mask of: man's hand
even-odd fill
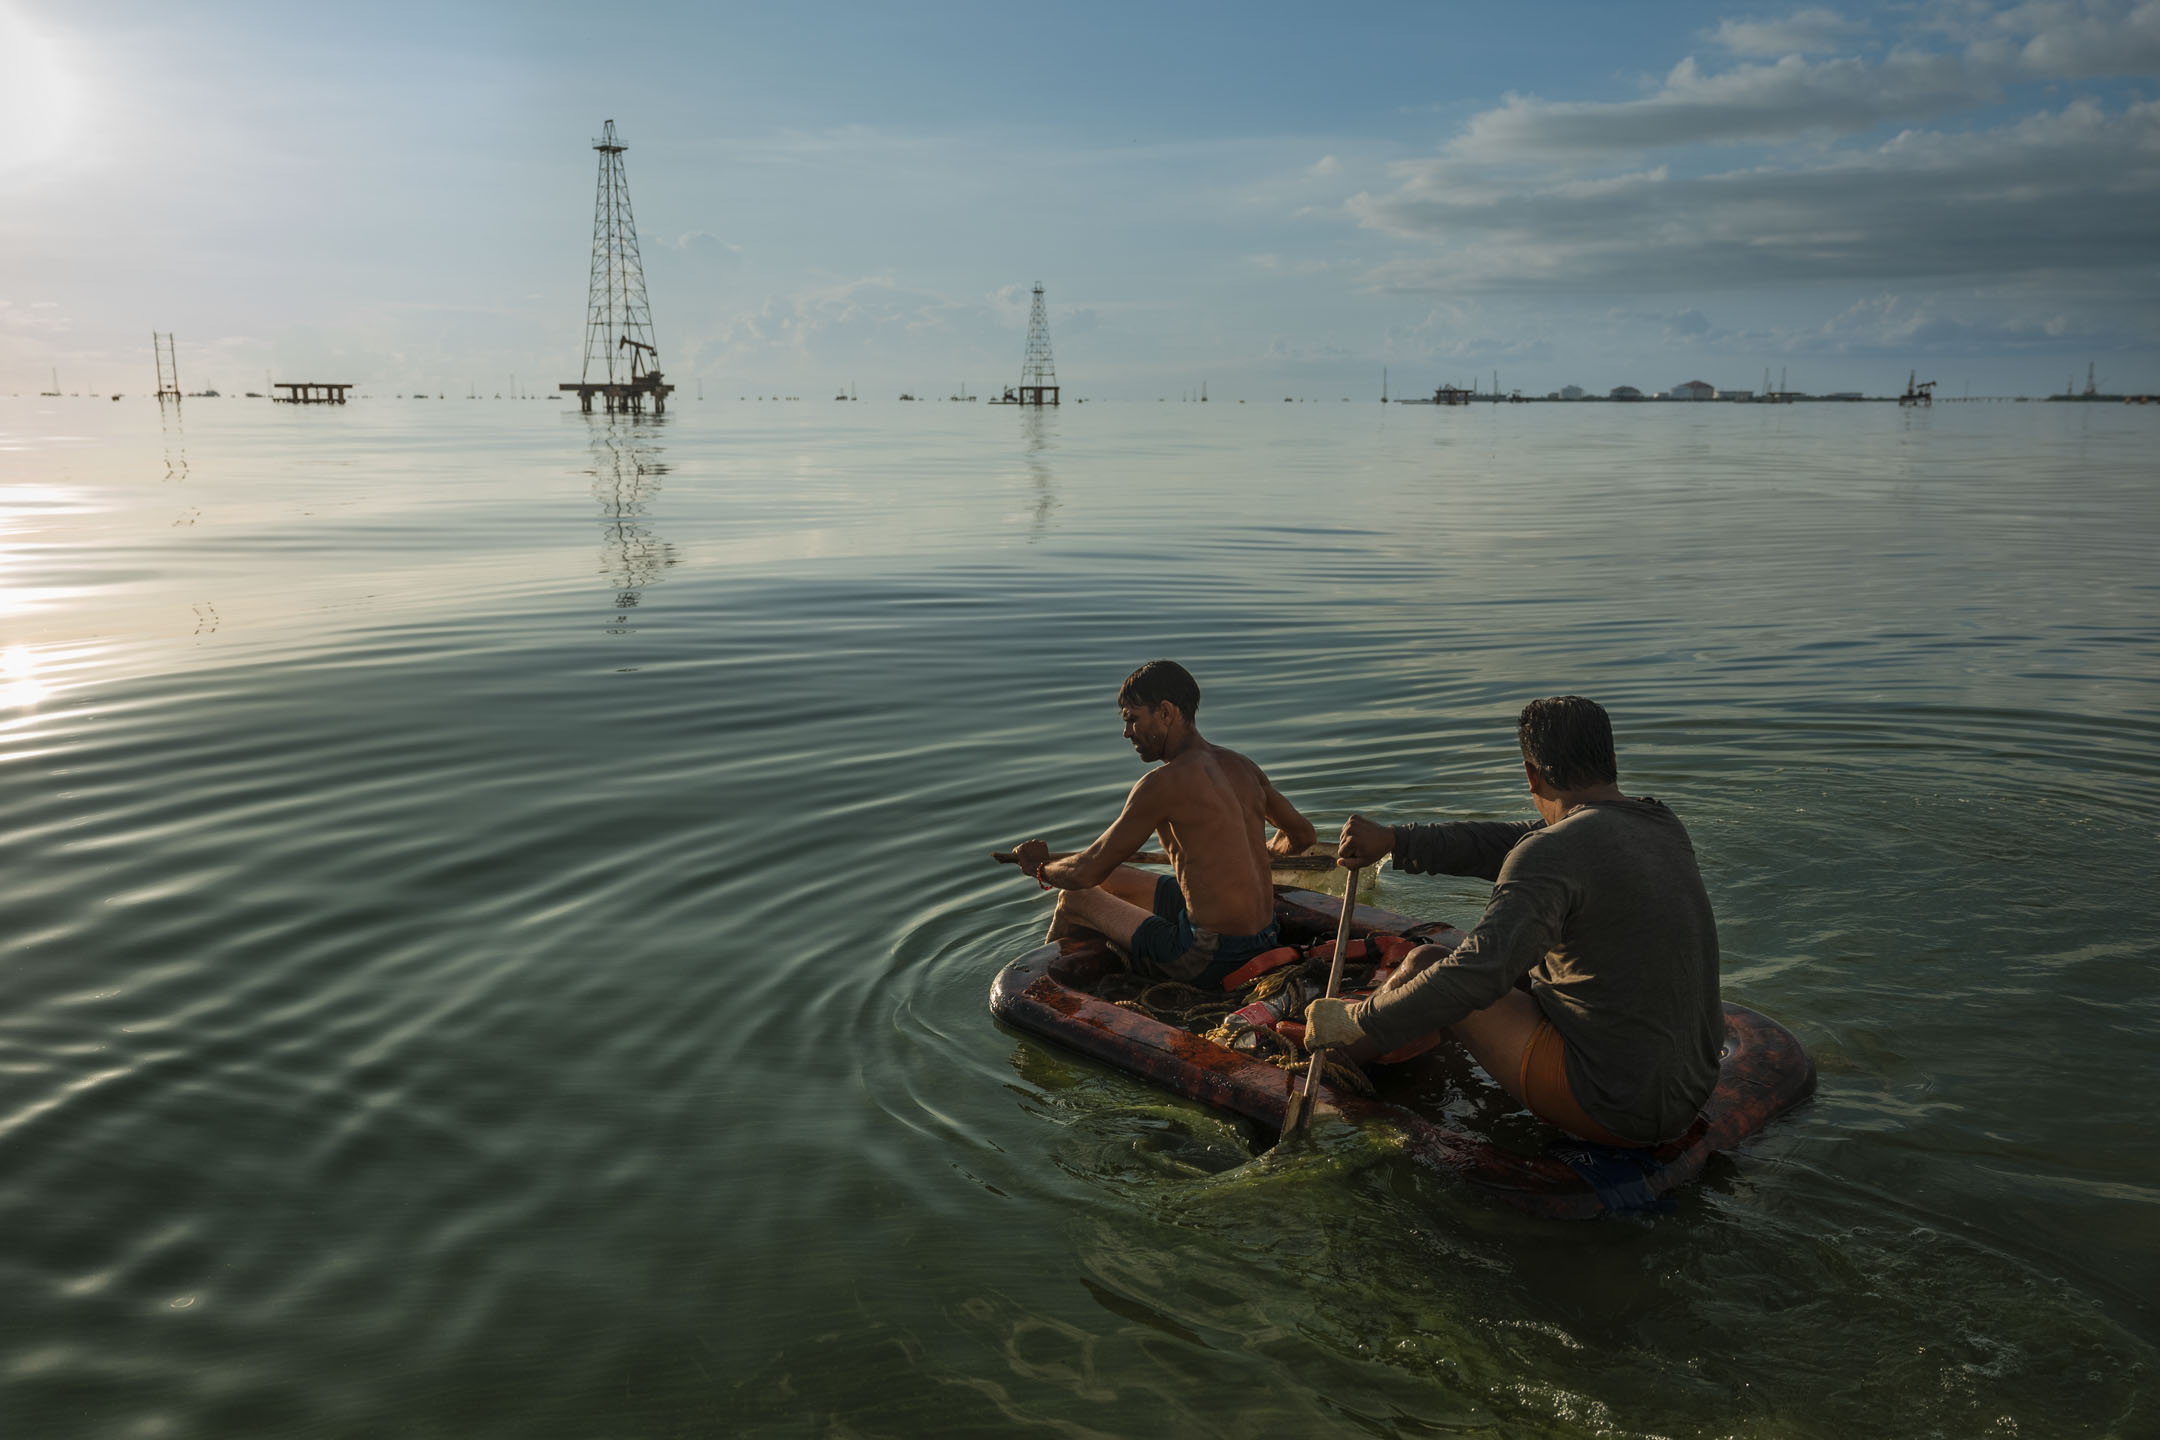
[[[1267,852],[1276,856],[1286,856],[1298,854],[1304,847],[1297,845],[1290,834],[1284,830],[1278,829],[1266,845]]]
[[[1305,1011],[1305,1046],[1310,1051],[1348,1047],[1365,1038],[1364,1030],[1348,1017],[1350,1002],[1340,998],[1320,998],[1309,1002]]]
[[[1047,842],[1041,839],[1032,839],[1014,847],[1013,853],[1016,865],[1026,875],[1039,878],[1041,870],[1049,861],[1051,853]]]
[[[1362,868],[1376,864],[1394,849],[1394,830],[1354,814],[1345,821],[1338,846],[1338,865],[1344,868]]]

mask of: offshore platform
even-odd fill
[[[1058,406],[1060,392],[1052,358],[1043,285],[1038,280],[1033,287],[1030,319],[1020,385],[1006,389],[1002,397],[988,403]]]
[[[654,415],[664,414],[666,397],[676,387],[664,382],[655,341],[636,231],[622,158],[625,149],[610,118],[592,147],[600,154],[591,261],[582,379],[561,384],[559,390],[577,393],[582,411],[591,412],[595,395],[601,398],[605,411],[639,413],[649,397]]]

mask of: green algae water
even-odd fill
[[[684,404],[662,420],[582,416],[560,405],[375,399],[337,408],[0,400],[0,1432],[12,1436],[1947,1436],[2160,1434],[2159,1083],[2160,511],[2153,412],[2100,406],[1155,406]],[[1556,1225],[1497,1209],[1356,1131],[1271,1156],[1237,1123],[999,1026],[985,1010],[992,974],[1039,935],[1048,900],[985,853],[1032,834],[1078,845],[1106,823],[1137,771],[1112,703],[1123,674],[1159,654],[1196,671],[1209,737],[1251,752],[1325,832],[1352,809],[1403,819],[1526,815],[1510,729],[1524,698],[1575,690],[1614,712],[1626,789],[1666,800],[1691,827],[1722,930],[1725,994],[1791,1026],[1819,1061],[1820,1094],[1653,1218]],[[1467,922],[1481,886],[1386,874],[1380,904]],[[1466,1070],[1460,1121],[1507,1127]]]

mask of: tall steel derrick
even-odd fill
[[[649,395],[655,414],[664,413],[666,396],[676,387],[664,382],[654,338],[638,240],[622,157],[627,147],[618,138],[611,118],[593,147],[599,154],[582,380],[559,385],[560,390],[577,392],[582,410],[590,412],[595,394],[601,397],[605,410],[638,412]]]
[[[1059,405],[1059,390],[1052,357],[1043,285],[1038,281],[1034,286],[1022,376],[1013,398],[1018,404]]]
[[[168,397],[176,403],[183,397],[177,377],[177,363],[172,334],[168,332],[162,335],[153,330],[153,343],[157,372],[157,397],[161,405]]]

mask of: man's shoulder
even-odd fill
[[[1246,774],[1258,778],[1264,778],[1264,773],[1256,762],[1241,752],[1210,742],[1208,747],[1219,763],[1229,770]]]
[[[1692,849],[1685,827],[1668,807],[1653,798],[1592,802],[1576,809],[1557,822],[1529,832],[1515,850],[1527,860],[1564,861],[1568,855],[1593,852],[1618,845],[1633,848],[1646,843],[1657,844],[1655,837]]]
[[[1244,792],[1248,787],[1256,798],[1266,779],[1256,764],[1238,752],[1210,742],[1161,765],[1142,778],[1141,784],[1153,785],[1151,793],[1166,803],[1174,803],[1180,796],[1196,800],[1219,793],[1226,784],[1235,792]]]

